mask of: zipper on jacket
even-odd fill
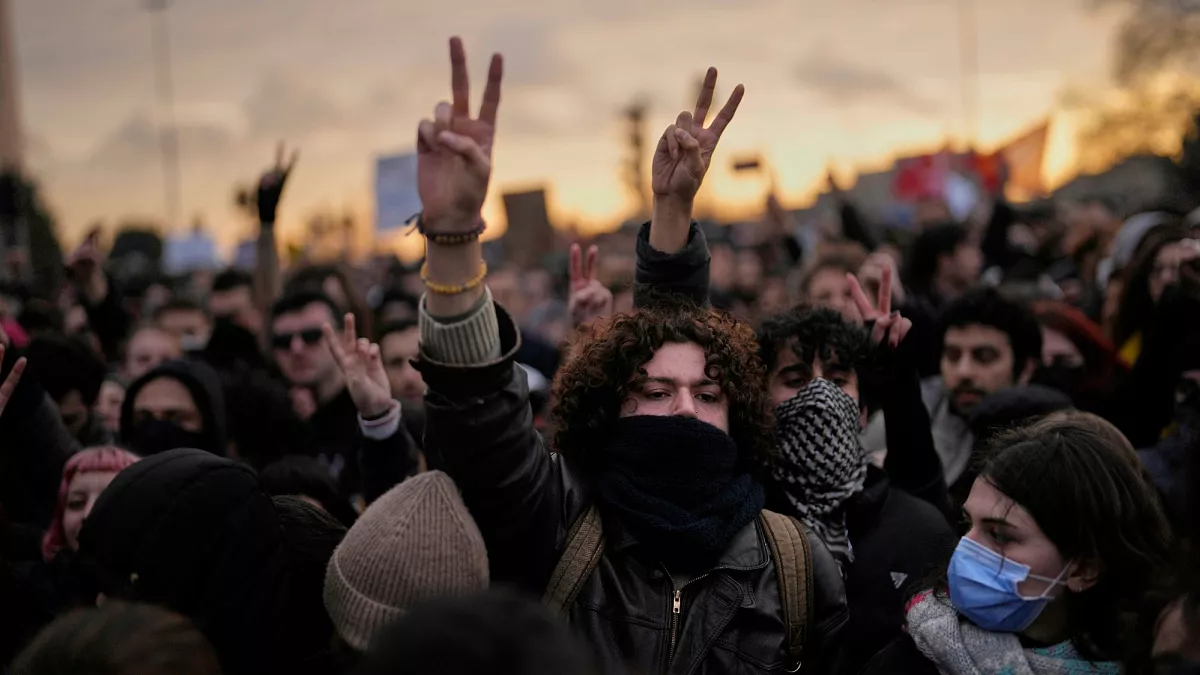
[[[672,595],[670,621],[669,642],[663,671],[664,675],[668,672],[673,661],[674,651],[676,646],[678,630],[681,618],[682,596],[682,588],[676,588],[674,579],[665,565],[661,567],[669,582]]]
[[[671,617],[669,645],[664,673],[668,671],[673,662],[678,636],[678,632],[682,618],[682,593],[688,586],[709,576],[711,571],[692,579],[677,588],[674,580],[664,564],[663,570],[670,583],[672,594]]]
[[[674,652],[677,640],[677,635],[681,617],[682,592],[681,588],[674,591],[671,624],[671,629],[668,656],[668,668],[673,661]]]

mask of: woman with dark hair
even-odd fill
[[[1120,299],[1110,329],[1112,341],[1118,348],[1127,365],[1132,366],[1140,355],[1145,332],[1149,331],[1156,310],[1167,286],[1178,282],[1181,263],[1189,257],[1188,248],[1183,242],[1191,236],[1190,230],[1177,221],[1152,227],[1146,234],[1137,248],[1131,263],[1121,274]]]
[[[1167,559],[1171,541],[1165,517],[1128,441],[1112,425],[1086,412],[1055,413],[1036,423],[998,436],[990,445],[992,454],[976,481],[963,510],[968,530],[951,559],[945,575],[910,601],[907,611],[908,634],[894,641],[870,663],[864,673],[935,673],[958,675],[990,673],[1119,673],[1130,616]]]
[[[1032,309],[1041,329],[1043,337],[1041,363],[1032,383],[1054,387],[1071,397],[1076,407],[1102,415],[1120,377],[1127,375],[1128,367],[1120,358],[1114,346],[1103,333],[1102,329],[1077,308],[1061,301],[1046,300],[1033,303]]]
[[[1194,413],[1197,409],[1195,381],[1187,378],[1188,371],[1200,369],[1200,241],[1194,231],[1179,224],[1164,224],[1151,229],[1133,256],[1133,262],[1123,273],[1124,293],[1113,329],[1114,344],[1120,346],[1122,360],[1131,366],[1130,374],[1120,382],[1105,416],[1121,430],[1137,449],[1147,449],[1158,445],[1177,428],[1195,427]]]

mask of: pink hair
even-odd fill
[[[44,560],[51,562],[65,544],[65,533],[63,527],[63,517],[70,485],[75,476],[82,473],[105,472],[119,472],[140,459],[138,456],[114,446],[100,446],[83,450],[69,458],[64,466],[54,515],[49,527],[42,540],[42,552]]]

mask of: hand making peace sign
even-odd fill
[[[357,336],[354,314],[347,313],[344,318],[343,328],[339,336],[330,324],[324,324],[323,329],[325,341],[346,381],[347,389],[361,416],[367,419],[382,417],[393,406],[389,381],[382,362],[379,345]]]
[[[912,327],[912,321],[901,316],[899,312],[891,310],[892,296],[892,271],[890,267],[884,267],[877,297],[877,303],[873,306],[863,290],[857,278],[852,274],[847,274],[847,278],[854,301],[863,319],[864,323],[874,321],[871,336],[872,344],[881,345],[886,337],[891,348],[895,349],[904,338]]]
[[[744,94],[744,85],[737,85],[725,105],[712,121],[708,128],[704,128],[705,119],[711,106],[717,79],[717,69],[709,67],[694,112],[681,112],[674,124],[667,127],[657,146],[652,162],[652,188],[655,196],[673,197],[690,204],[698,191],[711,162],[712,155],[721,136],[735,114]]]
[[[487,192],[491,171],[492,150],[500,98],[503,62],[499,54],[493,54],[478,118],[471,118],[469,99],[469,81],[464,47],[460,37],[450,39],[452,103],[441,102],[436,105],[433,120],[422,120],[418,129],[418,187],[425,223],[431,232],[450,234],[468,231],[476,226]]]
[[[574,326],[579,326],[612,313],[614,301],[613,293],[596,278],[598,246],[590,246],[584,260],[579,244],[572,244],[570,251],[570,284],[568,304],[569,313]]]

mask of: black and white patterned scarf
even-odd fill
[[[854,559],[847,531],[845,514],[847,500],[862,490],[867,472],[868,459],[859,442],[859,406],[852,398],[829,380],[816,378],[792,398],[776,407],[777,432],[781,454],[772,467],[772,476],[800,519],[821,537],[834,556],[844,563]]]

